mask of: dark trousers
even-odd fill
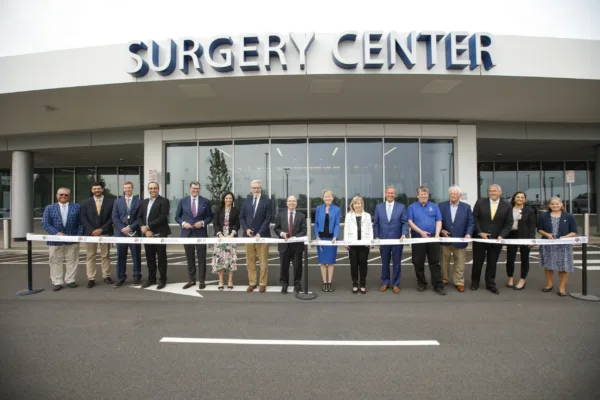
[[[160,281],[166,283],[167,279],[167,260],[166,245],[144,244],[149,276],[148,280],[152,282],[157,282],[157,258],[158,260],[158,270],[160,277]]]
[[[141,265],[141,245],[131,243],[127,244],[123,244],[119,243],[121,244],[117,244],[117,280],[126,280],[127,276],[126,273],[127,255],[129,250],[131,250],[131,253],[133,265],[133,274],[134,280],[142,280]]]
[[[521,279],[526,279],[529,271],[529,260],[530,248],[526,245],[507,245],[507,256],[506,269],[508,277],[513,277],[514,273],[516,255],[518,249],[520,252],[521,266]],[[506,239],[518,239],[517,235],[517,231],[511,231],[511,232]]]
[[[205,282],[206,272],[206,258],[207,248],[206,244],[189,244],[184,246],[185,253],[188,267],[189,282],[196,281],[196,253],[198,258],[198,266],[199,282]]]
[[[496,244],[473,242],[473,265],[471,277],[471,285],[479,286],[480,278],[484,262],[487,260],[487,265],[485,273],[485,280],[486,288],[496,288],[495,279],[497,262],[502,249],[502,244]]]
[[[359,283],[361,288],[366,286],[366,278],[368,270],[368,257],[370,249],[368,246],[350,246],[349,249],[350,269],[353,285],[358,285]]]
[[[425,276],[424,266],[426,257],[427,259],[430,271],[432,286],[435,287],[443,287],[440,263],[440,244],[436,242],[430,243],[421,243],[412,245],[412,262],[413,262],[417,279],[417,284],[421,287],[425,287],[428,283]]]
[[[280,281],[281,285],[286,287],[289,286],[289,276],[290,262],[293,266],[293,272],[294,286],[298,286],[301,285],[302,271],[302,257],[304,249],[304,246],[300,247],[288,246],[284,252],[280,252]]]
[[[400,287],[401,269],[401,262],[403,247],[403,245],[384,245],[379,247],[382,261],[381,284],[389,286],[390,284],[390,259],[392,262],[392,286]]]

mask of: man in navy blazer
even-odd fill
[[[79,216],[80,212],[80,205],[75,203],[69,203],[70,193],[70,189],[62,187],[57,190],[56,198],[58,202],[45,207],[42,219],[42,227],[47,231],[49,235],[70,236],[78,236],[82,235],[83,229]],[[79,263],[79,256],[80,244],[77,242],[47,242],[49,249],[49,257],[50,275],[53,285],[53,290],[57,291],[62,289],[64,282],[69,288],[74,288],[78,286],[75,281],[77,268]],[[66,267],[63,274],[63,260]]]
[[[243,232],[243,237],[270,238],[270,225],[272,218],[272,207],[271,202],[266,196],[262,196],[262,182],[259,180],[252,180],[251,187],[252,194],[245,199],[240,211],[240,222]],[[256,287],[257,280],[256,273],[256,261],[257,255],[260,262],[260,277],[259,282],[260,286],[259,291],[262,293],[266,291],[268,275],[268,257],[269,245],[266,243],[257,243],[246,243],[246,253],[249,282],[247,292],[252,292]]]
[[[201,184],[195,180],[189,183],[189,191],[190,195],[183,198],[179,201],[176,213],[175,220],[182,227],[181,237],[187,238],[190,237],[207,237],[207,230],[208,224],[212,221],[213,216],[209,200],[200,195]],[[195,285],[196,281],[196,252],[198,257],[198,262],[199,288],[204,290],[205,286],[206,269],[206,255],[207,249],[206,244],[185,244],[184,247],[188,268],[188,282],[184,285],[183,289],[187,289]]]
[[[449,188],[449,201],[445,201],[438,204],[442,217],[442,229],[441,233],[442,237],[465,238],[471,238],[474,230],[474,220],[471,208],[467,203],[460,202],[461,194],[461,189],[457,186],[453,186]],[[449,276],[450,260],[453,256],[454,265],[453,280],[454,284],[459,292],[464,292],[464,273],[467,243],[445,243],[441,243],[442,253],[442,281],[445,286],[449,282]]]
[[[112,219],[115,229],[115,236],[120,237],[128,237],[141,236],[140,228],[138,220],[138,214],[141,201],[133,196],[134,185],[130,180],[123,183],[123,190],[124,196],[114,201],[112,215]],[[142,275],[141,270],[141,244],[131,243],[119,243],[117,246],[117,281],[115,285],[117,288],[125,284],[127,277],[126,272],[127,254],[130,248],[131,252],[133,265],[133,275],[134,279],[133,284],[137,285],[141,284]]]
[[[392,186],[387,186],[385,193],[385,197],[386,201],[376,206],[373,224],[374,234],[374,238],[379,239],[405,239],[408,231],[407,208],[402,204],[395,201],[396,195],[396,189]],[[393,267],[392,284],[394,293],[398,294],[400,290],[401,264],[403,245],[386,245],[380,247],[380,252],[382,260],[381,285],[380,291],[384,292],[390,287],[390,273],[389,266],[391,257]]]

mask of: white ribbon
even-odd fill
[[[457,238],[425,238],[357,240],[346,241],[314,240],[308,241],[306,237],[301,237],[287,239],[271,238],[165,238],[94,236],[40,235],[27,233],[27,241],[67,242],[72,243],[113,243],[126,244],[130,243],[147,244],[248,244],[259,244],[304,243],[309,245],[328,246],[358,246],[405,245],[436,242],[447,243],[469,243],[474,242],[513,245],[548,245],[581,244],[588,243],[588,237],[584,236],[556,239],[505,239],[499,240],[495,239]]]

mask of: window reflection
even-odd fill
[[[161,192],[170,202],[169,222],[174,223],[175,213],[180,199],[188,195],[189,182],[197,180],[197,145],[195,141],[192,143],[179,143],[167,144],[166,151],[166,171],[165,188]]]
[[[75,190],[74,197],[72,193],[72,196],[74,201],[79,203],[92,196],[91,188],[91,184],[96,181],[96,167],[79,167],[75,169]],[[106,187],[105,192],[106,194]]]
[[[447,199],[447,190],[453,183],[453,140],[428,140],[421,140],[421,181],[423,186],[427,186],[430,192],[430,201],[436,203]]]
[[[54,192],[63,187],[71,190],[71,198],[75,200],[76,192],[75,194],[74,176],[75,168],[54,168]],[[87,190],[89,193],[89,186]]]
[[[218,142],[205,142],[200,144],[198,152],[199,181],[201,185],[201,195],[209,199],[213,207],[220,204],[222,194],[233,189],[233,147],[231,141],[222,141]]]
[[[119,188],[118,193],[114,193],[119,197],[123,196],[123,184],[127,181],[132,182],[134,187],[133,196],[139,198],[141,192],[141,187],[140,174],[139,167],[118,167],[118,182]]]
[[[108,198],[117,198],[122,191],[119,185],[116,167],[103,167],[99,168],[98,167],[97,178],[99,182],[104,184],[104,196]]]
[[[333,203],[341,208],[341,217],[343,221],[347,208],[345,194],[345,148],[343,139],[309,139],[309,182],[310,202],[311,220],[314,221],[315,211],[317,206],[323,203],[322,196],[323,189],[331,189],[334,194],[334,199]]]
[[[372,215],[377,204],[383,201],[383,174],[382,143],[382,139],[347,139],[347,187],[348,205],[354,196],[358,196],[362,197],[364,201],[364,210]]]
[[[0,172],[0,218],[10,218],[10,208],[11,210],[10,202],[11,194],[10,190],[11,186],[11,171],[8,169],[2,169]]]
[[[581,162],[566,162],[565,169],[575,171],[575,182],[571,184],[571,197],[569,197],[569,184],[565,182],[566,190],[566,197],[565,206],[568,212],[579,214],[590,212],[588,204],[589,196],[587,182],[587,162],[583,161]],[[571,207],[571,198],[572,200],[572,210]]]
[[[540,209],[542,207],[541,194],[541,167],[540,162],[518,162],[518,190],[524,192],[527,198],[527,205]]]
[[[479,194],[479,198],[484,198],[488,196],[487,190],[490,185],[494,183],[494,162],[479,162],[478,165],[478,176]]]
[[[34,189],[33,191],[34,195],[33,208],[34,206],[33,215],[34,218],[40,218],[43,216],[43,212],[46,206],[56,201],[52,186],[52,168],[41,168],[39,169],[34,169]],[[72,202],[75,199],[71,199]]]
[[[235,141],[235,162],[234,185],[236,200],[236,207],[241,207],[243,201],[251,192],[251,182],[258,179],[262,181],[262,195],[269,196],[269,168],[270,160],[269,145],[267,140],[254,140],[250,141]]]
[[[517,162],[495,162],[494,183],[500,186],[502,190],[501,198],[506,201],[510,202],[511,198],[517,190]]]
[[[546,204],[549,199],[554,196],[560,197],[564,201],[565,198],[564,193],[564,163],[561,161],[557,162],[542,162],[543,180],[542,193],[543,191],[544,204]]]
[[[279,210],[283,210],[287,208],[286,201],[288,196],[292,195],[296,197],[298,201],[298,210],[307,215],[308,200],[307,199],[307,143],[306,139],[300,139],[296,140],[273,140],[271,143],[271,152],[272,156],[271,169],[271,195],[273,200],[274,212],[274,217]]]
[[[589,172],[589,178],[588,183],[589,181],[590,203],[590,213],[597,213],[597,201],[596,184],[598,177],[596,174],[596,162],[588,162]]]
[[[397,194],[396,201],[408,205],[416,200],[416,190],[419,185],[419,146],[418,139],[399,140],[393,139],[385,139],[384,149],[385,171],[385,185],[381,189],[382,195],[386,186],[395,186]]]

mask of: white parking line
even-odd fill
[[[380,256],[373,258],[368,260],[368,262],[370,262],[380,259]]]
[[[281,345],[304,346],[440,346],[439,342],[435,340],[382,340],[378,341],[368,340],[364,341],[356,340],[269,340],[247,339],[202,338],[163,337],[160,341],[162,343],[182,343],[205,344],[232,344],[255,345]]]

